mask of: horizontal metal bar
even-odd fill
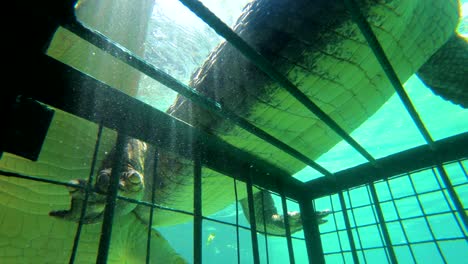
[[[395,220],[387,220],[386,223],[388,224],[401,222],[426,217],[436,216],[451,213],[453,214],[457,212],[456,208],[452,210],[445,211],[434,213],[426,213],[419,215],[407,217],[402,218],[398,216],[397,215]],[[334,233],[347,230],[346,227],[342,227],[344,228],[339,228],[335,230],[329,231],[321,232],[321,235],[331,234]],[[377,224],[375,223],[367,223],[369,224],[364,224],[360,225],[357,227],[351,227],[351,230],[358,228],[363,228],[367,227],[374,226]],[[354,210],[364,207],[368,207],[371,205],[369,204],[362,206],[358,206],[351,208]],[[455,236],[456,239],[461,238],[463,238],[468,239],[468,236],[460,235],[462,236],[456,237]],[[341,210],[337,210],[339,211],[333,211],[333,213],[341,212]],[[439,191],[441,190],[436,190]]]
[[[268,60],[254,49],[213,13],[198,0],[178,0],[181,2],[213,29],[221,36],[223,37],[255,65],[284,88],[295,98],[309,110],[314,114],[349,144],[364,157],[370,161],[374,161],[373,157],[337,123],[320,108],[308,98],[305,94],[283,75],[276,70]]]
[[[306,183],[306,194],[309,199],[314,199],[336,193],[342,190],[383,179],[393,176],[433,166],[436,164],[461,159],[468,157],[468,132],[440,140],[434,142],[434,149],[427,144],[401,152],[376,160],[377,168],[369,163],[361,165],[335,173],[334,179],[324,177],[316,179]]]
[[[0,177],[11,177],[45,183],[58,185],[80,189],[85,189],[86,187],[76,184],[65,182],[53,180],[46,179],[38,177],[20,174],[15,172],[0,170]],[[195,213],[187,211],[171,208],[156,204],[148,202],[138,200],[118,195],[117,199],[131,203],[157,209],[179,213],[188,215],[193,216]],[[250,230],[249,227],[232,223],[220,220],[205,216],[201,216],[203,220],[212,221],[221,224],[228,225],[233,227],[237,227],[246,230]],[[300,237],[295,236],[291,236],[292,239],[303,240],[305,239]],[[95,189],[94,188],[93,192],[101,194],[106,194]],[[277,236],[282,237],[282,236],[271,234],[268,236]]]
[[[221,224],[230,226],[235,227],[246,230],[251,230],[251,228],[249,227],[234,223],[232,223],[205,216],[202,216],[202,219],[205,220],[215,222]],[[301,240],[305,240],[304,238],[296,236],[292,236],[291,234],[291,239]],[[272,234],[268,234],[268,236],[275,237],[284,237],[284,235]]]
[[[425,244],[436,242],[455,241],[459,240],[460,242],[467,239],[463,238],[439,238],[436,240],[426,239],[413,242],[406,241],[402,242],[394,243],[393,245],[397,247],[398,246],[409,246]],[[365,251],[369,251],[377,249],[384,249],[384,246],[367,246],[369,247],[364,247],[359,249],[358,251],[360,252]],[[327,256],[336,254],[349,253],[352,251],[350,250],[335,251],[329,251],[323,255]]]
[[[86,187],[81,185],[65,182],[54,180],[47,179],[39,177],[27,175],[9,171],[0,170],[0,177],[10,177],[39,182],[50,184],[61,185],[61,186],[70,187],[78,189],[85,189]],[[188,215],[192,215],[194,213],[178,209],[171,208],[148,202],[138,200],[118,195],[117,199],[128,202],[148,207],[151,207],[159,209]],[[100,194],[105,195],[106,193],[96,190],[98,189],[94,189],[90,191]]]
[[[314,161],[282,141],[267,133],[267,132],[251,123],[228,109],[224,108],[218,103],[204,96],[194,89],[186,85],[142,59],[123,47],[115,43],[100,33],[87,27],[76,21],[76,22],[63,25],[67,29],[99,48],[164,85],[182,95],[186,98],[207,110],[219,116],[236,124],[245,130],[265,141],[306,164],[315,169],[324,175],[331,176],[331,173]]]
[[[284,185],[286,191],[285,195],[294,199],[298,199],[298,190],[302,188],[303,184],[292,177],[285,171],[266,161],[262,160],[251,154],[235,147],[214,136],[201,131],[119,91],[50,57],[40,54],[40,56],[30,58],[29,65],[30,69],[28,78],[22,78],[22,82],[13,92],[23,94],[62,110],[96,123],[101,123],[106,127],[117,130],[119,132],[155,145],[162,149],[175,152],[183,157],[191,158],[190,150],[195,143],[199,143],[203,165],[224,174],[245,182],[247,173],[253,173],[253,184],[279,193],[278,186]],[[24,69],[20,68],[17,75],[23,74]],[[125,116],[125,125],[121,121]]]
[[[39,182],[50,184],[58,185],[80,189],[85,189],[85,187],[80,185],[67,182],[65,182],[49,179],[27,175],[22,174],[10,171],[0,170],[0,177],[10,177]]]

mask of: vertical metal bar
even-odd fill
[[[465,167],[461,161],[456,162],[459,164],[460,168],[464,174],[466,179],[468,180],[468,175],[467,171]]]
[[[362,258],[364,261],[364,263],[367,263],[367,261],[363,252],[363,249],[361,237],[356,226],[356,235],[358,239],[359,246],[361,250],[360,251]],[[350,209],[352,213],[352,217],[355,224],[357,223],[353,209],[351,197],[349,191],[346,192],[349,201],[350,203]],[[352,231],[351,232],[352,234]]]
[[[239,204],[238,198],[237,181],[235,177],[234,179],[234,190],[235,198],[236,216],[236,235],[237,253],[237,263],[240,264],[240,244],[239,227],[239,207],[238,202]]]
[[[369,186],[366,185],[365,188],[367,192],[370,203],[369,205],[372,211],[375,221],[376,225],[379,224],[379,220],[378,222],[379,217],[376,209],[375,206],[372,206],[372,201],[374,201],[372,197],[371,192]],[[382,231],[380,226],[377,226],[378,230],[379,230],[378,234],[383,247],[384,249],[387,244],[385,239],[383,235],[383,231]],[[390,254],[387,249],[386,251],[385,249],[385,255],[389,264],[391,261]],[[380,207],[380,203],[379,201],[379,205]]]
[[[156,184],[157,176],[158,156],[158,152],[156,149],[154,152],[154,162],[153,169],[152,174],[153,172],[153,177],[151,193],[151,200],[152,206],[150,207],[150,211],[148,227],[147,247],[146,254],[146,264],[149,264],[150,262],[151,242],[151,238],[153,222],[154,207],[155,201]]]
[[[194,164],[194,227],[193,225],[194,231],[194,245],[193,251],[194,259],[194,263],[198,264],[202,263],[202,246],[201,248],[202,242],[202,189],[201,191],[202,185],[201,180],[202,172],[201,159],[200,154],[197,147],[195,147],[194,156],[193,154],[194,160],[193,158]]]
[[[436,168],[440,175],[442,180],[444,183],[446,187],[452,201],[464,225],[466,231],[467,230],[468,232],[468,216],[465,211],[463,205],[460,200],[448,176],[445,170],[441,164],[437,164]]]
[[[253,259],[255,264],[259,264],[260,262],[259,253],[258,242],[257,233],[257,229],[255,213],[253,194],[252,178],[252,174],[251,170],[249,170],[247,180],[246,178],[246,182],[248,201],[249,212],[251,231],[252,248],[253,252]]]
[[[268,237],[266,225],[266,220],[264,202],[264,198],[266,190],[263,190],[261,191],[262,195],[262,205],[263,211],[262,209],[263,227],[265,241],[266,257],[266,263],[269,264],[269,258],[268,241]],[[285,217],[287,218],[287,214]]]
[[[340,251],[339,250],[342,259],[342,263],[345,263],[346,261],[345,257],[344,256],[344,252],[342,244],[342,240],[339,234],[338,229],[338,223],[336,215],[336,211],[332,198],[331,194],[330,196],[328,196],[330,203],[331,207],[331,211],[335,213],[332,214],[333,217],[335,229],[338,240]],[[314,205],[315,207],[315,203],[314,201]]]
[[[349,242],[354,263],[360,264],[357,254],[354,238],[352,234],[350,222],[348,214],[346,207],[346,204],[344,198],[343,192],[339,192],[338,194],[340,202],[340,205],[342,209],[345,224],[346,230],[349,240]]]
[[[392,190],[389,185],[388,181],[385,181],[389,192],[390,194],[391,201],[395,209],[398,219],[398,221],[402,230],[405,240],[409,243],[409,239],[406,231],[402,223],[401,217],[399,211],[397,210],[397,206],[395,202],[394,196]],[[414,263],[417,263],[414,253],[414,251],[412,247],[408,244],[408,246],[410,253],[412,259]],[[413,191],[416,193],[415,189],[413,187]],[[411,177],[410,176],[411,185],[412,183]],[[417,197],[418,202],[419,202],[419,198]],[[421,212],[423,212],[422,208],[421,207]]]
[[[324,264],[325,260],[320,235],[318,224],[316,217],[316,213],[311,200],[306,199],[302,199],[299,203],[304,233],[309,261],[309,263],[317,263]]]
[[[397,75],[390,62],[367,21],[361,12],[355,0],[345,0],[345,5],[350,12],[353,19],[360,29],[367,41],[374,54],[384,71],[404,105],[414,122],[420,132],[428,144],[432,147],[434,142],[421,119],[404,89]]]
[[[430,169],[432,170],[433,175],[438,183],[439,189],[442,193],[443,196],[445,200],[446,205],[450,208],[453,208],[452,207],[451,203],[449,202],[450,198],[447,196],[449,196],[448,191],[446,193],[445,191],[442,183],[440,177],[438,177],[437,173],[435,170],[435,168]],[[454,210],[450,209],[450,212],[453,217],[454,220],[459,228],[460,232],[468,239],[468,236],[465,235],[464,228],[462,223],[459,222],[463,221],[455,215],[459,212],[456,210],[455,209],[456,213],[454,211],[453,213]]]
[[[436,241],[436,236],[435,238],[434,232],[430,224],[427,216],[424,211],[421,200],[418,193],[416,191],[414,182],[410,174],[407,174],[408,179],[409,177],[411,187],[413,192],[414,192],[416,197],[419,209],[422,213],[425,220],[425,223],[430,232],[431,237],[434,242]],[[436,245],[437,250],[442,259],[443,259],[444,263],[447,263],[445,256],[444,256],[440,247],[439,243],[435,243]],[[401,219],[400,214],[397,209],[397,213],[399,220],[399,222],[404,234],[406,240],[409,241],[405,230],[403,227]],[[396,205],[393,198],[393,193],[391,189],[389,188],[390,193],[392,200],[393,203],[396,209]],[[416,259],[414,255],[413,251],[410,246],[410,252],[412,256],[414,262],[416,263]],[[388,186],[388,182],[387,180],[387,184]]]
[[[85,217],[89,198],[89,194],[92,190],[92,185],[95,177],[93,177],[96,164],[97,157],[99,150],[100,142],[103,128],[102,124],[99,124],[97,136],[93,155],[92,160],[90,173],[88,179],[85,190],[85,194],[83,202],[83,206],[75,235],[73,244],[72,251],[69,261],[70,264],[73,264],[75,260],[78,246],[82,229],[84,222],[84,215]]]
[[[396,264],[398,263],[396,257],[390,238],[389,234],[380,204],[374,184],[372,183],[373,184],[369,184],[369,187],[377,214],[378,219],[381,227],[387,250],[390,258],[391,263]]]
[[[286,235],[288,250],[290,264],[295,264],[295,261],[293,247],[291,236],[290,226],[289,221],[287,203],[286,198],[283,191],[280,195],[281,197],[283,214],[284,218],[285,231]]]
[[[117,142],[115,148],[115,154],[112,166],[112,171],[111,176],[109,180],[109,186],[107,192],[106,199],[106,203],[103,220],[96,263],[99,264],[105,264],[107,260],[110,243],[111,235],[112,231],[113,219],[115,208],[120,176],[123,171],[125,165],[126,155],[125,151],[126,149],[126,145],[128,141],[128,137],[119,132],[117,139]]]

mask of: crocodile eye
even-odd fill
[[[142,182],[142,178],[140,174],[136,171],[132,171],[128,177],[128,181],[132,183],[133,184],[140,184]]]

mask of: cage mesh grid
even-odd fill
[[[390,239],[398,262],[411,263],[423,263],[429,259],[436,262],[447,263],[455,263],[460,260],[453,257],[453,253],[449,246],[444,246],[444,242],[458,244],[461,250],[468,249],[466,232],[457,211],[452,203],[440,177],[432,167],[422,170],[396,176],[384,181],[379,181],[375,184],[386,223],[389,228]],[[355,195],[360,198],[354,205],[351,192],[368,191],[368,185],[346,190],[346,212],[351,215],[350,223],[360,262],[370,263],[366,254],[373,250],[372,254],[379,254],[390,263],[386,254],[380,228],[376,225],[377,221],[373,208],[374,203],[369,195],[363,200],[361,195]],[[318,199],[328,199],[327,203],[333,210],[333,218],[329,220],[335,224],[332,229],[330,224],[326,230],[321,230],[322,241],[327,241],[333,245],[324,249],[324,254],[327,262],[334,263],[338,257],[345,263],[352,261],[349,256],[347,261],[344,254],[353,252],[350,248],[344,220],[342,207],[336,195]],[[451,180],[457,182],[454,189],[460,189],[468,184],[464,164],[467,160],[461,160],[443,165],[450,173]],[[418,247],[433,247],[428,258],[421,250],[417,251]],[[374,235],[361,233],[366,229],[373,229]],[[374,239],[378,235],[379,241],[364,243],[366,239]],[[416,225],[425,227],[418,232],[412,231]],[[359,219],[365,219],[371,222],[359,222]],[[369,215],[373,215],[373,219],[369,219]],[[373,255],[370,259],[376,259]]]
[[[369,203],[363,205],[353,206],[352,199],[350,195],[350,191],[346,191],[346,196],[341,197],[345,197],[340,200],[340,205],[335,207],[340,208],[336,210],[331,197],[329,197],[333,207],[333,217],[335,224],[335,230],[333,231],[322,232],[321,235],[335,234],[339,241],[339,250],[327,252],[313,256],[310,252],[317,253],[321,253],[321,248],[320,241],[313,243],[311,240],[311,233],[314,234],[314,228],[316,228],[316,223],[308,226],[309,232],[306,232],[305,241],[308,243],[309,257],[315,261],[321,262],[324,260],[323,257],[327,260],[334,255],[339,255],[342,260],[349,259],[350,252],[355,256],[359,257],[360,261],[366,263],[366,258],[367,254],[385,254],[387,260],[392,263],[396,261],[389,256],[389,249],[393,246],[399,247],[402,246],[407,246],[409,250],[412,259],[418,261],[418,254],[414,252],[417,245],[424,244],[435,245],[439,257],[445,262],[447,262],[444,252],[440,244],[446,241],[462,241],[466,242],[467,234],[463,227],[466,223],[466,215],[464,211],[466,207],[460,207],[460,203],[457,204],[458,196],[455,192],[462,190],[467,186],[466,180],[467,176],[464,166],[465,160],[457,162],[461,169],[465,178],[464,182],[452,185],[450,181],[448,182],[442,178],[434,168],[431,169],[433,176],[437,181],[438,189],[424,192],[416,192],[416,188],[412,178],[412,173],[405,176],[399,176],[384,182],[391,198],[387,200],[380,198],[376,200],[375,190],[373,191],[374,183],[370,183],[370,185],[366,185],[365,189],[367,192]],[[405,201],[405,199],[414,198],[416,198],[417,206],[421,214],[407,217],[401,215],[401,213],[396,210],[397,218],[396,220],[390,220],[380,221],[378,214],[380,213],[385,218],[389,211],[379,209],[379,207],[389,201],[392,207],[398,208],[402,207],[395,205],[400,201]],[[436,234],[433,230],[429,219],[439,216],[444,216],[447,215],[451,217],[458,228],[461,234],[441,238],[437,238]],[[431,213],[425,213],[423,204],[421,201],[421,196],[434,194],[439,192],[442,193],[445,203],[449,206],[451,210]],[[200,250],[201,238],[199,235],[201,228],[201,219],[210,220],[208,217],[202,215],[200,211],[201,209],[199,194],[198,194],[194,201],[198,209],[193,213],[189,212],[180,212],[188,214],[194,215],[195,222],[198,222],[194,229],[197,234],[195,237],[195,246],[194,250],[195,254],[195,262],[200,262],[201,258],[201,248]],[[410,231],[403,227],[406,223],[413,220],[423,220],[423,222],[428,228],[428,232],[430,239],[419,241],[410,241],[410,237],[407,232]],[[391,188],[391,182],[402,177],[408,177],[411,183],[411,187],[413,194],[409,194],[405,196],[397,197],[394,194]],[[382,224],[391,224],[396,223],[402,230],[405,241],[401,244],[395,243],[388,243],[388,238],[386,242],[384,236],[389,236],[389,232],[386,230],[382,230]],[[369,246],[363,243],[363,237],[365,236],[360,233],[366,228],[374,228],[377,232],[381,242],[377,245]],[[358,224],[359,217],[355,216],[358,210],[370,209],[370,208],[374,217],[374,222],[366,224]],[[356,250],[350,250],[344,249],[349,247],[342,245],[340,231],[351,231],[353,237],[357,244],[349,246],[352,248],[356,247]],[[344,228],[339,229],[336,221],[339,212],[351,215],[349,223],[344,224],[350,226],[351,228]],[[45,180],[9,172],[2,172],[3,175],[26,178],[33,180],[37,180],[57,184],[66,185],[70,186],[70,184],[55,181]],[[421,133],[426,134],[425,138],[431,146],[433,143],[424,127],[422,123],[415,114],[411,113],[412,116],[421,132]],[[129,202],[137,203],[141,205],[149,206],[151,208],[158,207],[167,210],[174,210],[169,208],[164,208],[154,204],[134,200],[122,197],[118,197],[119,199],[123,199]],[[254,255],[255,262],[259,262],[258,254],[258,246],[254,245],[258,243],[255,230],[255,228],[251,231],[254,248]],[[371,163],[375,161],[365,150],[356,143],[351,143],[360,153],[368,159]],[[314,211],[309,202],[310,201],[300,201],[301,209],[311,209],[313,210],[305,210],[303,213]],[[195,5],[194,11],[202,7],[194,1],[182,1],[187,5]],[[316,167],[326,175],[332,175],[328,171],[318,166],[312,161],[311,165]],[[105,224],[104,227],[112,225],[112,212],[109,210],[108,224]],[[102,255],[102,259],[98,257],[98,262],[104,263],[106,255]],[[103,252],[108,245],[108,244],[102,242]],[[207,20],[213,19],[213,14],[208,14]],[[82,31],[77,34],[82,36],[88,33]],[[199,169],[195,169],[196,174],[200,174],[200,166],[198,166]],[[109,198],[109,203],[112,204],[116,199]],[[349,136],[345,132],[342,137],[349,139]],[[410,103],[405,102],[405,106],[412,108]],[[346,210],[341,209],[344,207],[343,200],[345,200],[346,206]],[[251,184],[247,184],[247,188],[251,190],[252,186]],[[372,47],[380,46],[377,44],[371,44]],[[141,69],[142,65],[137,65],[136,68]],[[352,2],[350,5],[350,10],[354,6]],[[134,57],[127,57],[126,60],[130,60]],[[440,173],[441,165],[437,165]],[[286,237],[290,240],[290,235],[286,234]],[[251,198],[249,204],[253,205]],[[114,206],[106,206],[106,208],[111,208]],[[237,223],[233,226],[240,227]],[[123,152],[123,146],[119,150]],[[449,177],[453,177],[452,174],[448,174]],[[111,229],[107,229],[109,235]],[[110,48],[115,46],[111,43]],[[293,238],[296,240],[300,240],[300,238]],[[76,233],[79,234],[79,227]],[[114,188],[115,193],[118,188]],[[261,232],[261,228],[256,229]],[[222,223],[226,225],[231,223]],[[353,241],[348,238],[349,242]],[[349,3],[353,1],[345,1]],[[114,168],[118,168],[117,164]],[[81,186],[73,186],[77,188]],[[250,210],[254,210],[252,206]],[[150,243],[150,239],[148,239],[148,243]],[[118,152],[120,147],[117,147]],[[309,220],[311,220],[310,215],[309,216]],[[72,255],[76,252],[74,250]],[[353,260],[357,263],[356,259]],[[342,134],[339,131],[338,134]],[[384,58],[385,55],[382,53]],[[373,192],[374,195],[370,194]],[[292,262],[294,261],[291,257]]]

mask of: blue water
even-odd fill
[[[413,258],[419,263],[444,263],[444,259],[449,263],[461,263],[468,258],[468,244],[465,240],[467,233],[463,231],[461,221],[452,213],[455,209],[446,192],[441,190],[441,180],[430,169],[407,176],[396,177],[388,182],[379,182],[375,185],[384,217],[397,258],[400,263],[414,263]],[[357,228],[352,230],[361,263],[386,263],[387,258],[381,233],[377,224],[377,217],[366,186],[353,189],[345,193],[346,208],[354,208],[349,214],[351,226]],[[327,218],[329,222],[320,226],[321,237],[327,263],[352,263],[352,259],[341,206],[337,194],[315,200],[315,205],[318,210],[330,209],[335,212]],[[204,220],[203,225],[203,263],[237,263],[237,253],[236,232],[234,227]],[[188,260],[192,259],[193,242],[192,223],[159,229],[175,248]],[[269,237],[267,241],[260,233],[258,237],[261,263],[266,263],[267,254],[265,249],[268,242],[268,255],[269,263],[288,263],[288,252],[285,238]],[[446,169],[463,203],[468,205],[468,180],[467,175],[468,161],[464,161],[465,173],[458,163],[446,165]],[[241,263],[253,263],[250,230],[240,229],[240,253]],[[308,263],[304,240],[300,239],[293,239],[295,263]],[[209,217],[235,224],[235,204]],[[239,210],[240,225],[249,226],[241,210]],[[298,210],[298,205],[290,200],[288,207],[289,211]],[[297,238],[303,238],[303,232],[292,235]],[[212,241],[207,241],[210,234],[215,236]],[[366,248],[363,252],[358,248]],[[279,203],[279,197],[274,198]],[[411,248],[406,245],[412,243]],[[437,244],[432,241],[438,240]],[[345,251],[344,255],[339,253]]]
[[[426,143],[397,95],[395,94],[386,102],[382,108],[350,135],[357,141],[376,158],[387,156],[406,149],[415,147]],[[404,85],[405,89],[412,101],[423,122],[434,140],[438,140],[447,137],[468,131],[468,111],[441,98],[433,94],[421,81],[415,74]],[[358,165],[367,161],[355,151],[350,145],[343,141],[319,158],[316,162],[333,172],[341,170]],[[308,181],[323,175],[310,168],[308,168],[294,176],[301,181]]]
[[[468,263],[468,245],[464,237],[468,236],[453,213],[454,207],[445,191],[441,191],[441,180],[430,169],[407,176],[403,175],[387,182],[380,182],[375,184],[380,202],[397,258],[400,263]],[[376,158],[383,157],[410,148],[426,144],[397,96],[393,96],[381,109],[360,127],[353,132],[352,136]],[[468,111],[445,101],[434,94],[414,75],[404,86],[428,130],[432,137],[437,140],[468,131]],[[389,259],[383,247],[383,240],[380,228],[377,224],[375,209],[369,197],[368,187],[359,187],[345,193],[346,206],[356,208],[349,212],[351,219],[351,226],[358,226],[353,232],[361,263],[385,263]],[[328,217],[329,222],[321,226],[322,241],[327,263],[352,263],[349,241],[345,230],[343,214],[337,195],[316,200],[315,205],[318,210],[330,209],[336,213]],[[236,232],[234,227],[213,222],[203,221],[203,263],[237,263],[237,251]],[[341,142],[317,160],[320,164],[331,171],[337,171],[363,163],[365,160],[345,142]],[[192,222],[171,227],[158,228],[180,254],[188,260],[193,258],[193,239]],[[285,239],[269,237],[266,242],[264,236],[259,235],[259,244],[262,263],[267,263],[266,243],[268,243],[268,263],[288,263],[288,253]],[[458,163],[445,167],[465,208],[468,203],[468,182],[466,174]],[[138,98],[164,110],[172,101],[175,95],[165,90],[158,91],[162,98],[156,102],[151,98],[154,92],[147,83]],[[250,230],[240,229],[240,255],[241,263],[253,263]],[[296,263],[308,263],[303,233],[299,231],[293,240]],[[234,203],[212,217],[226,222],[235,223],[235,206]],[[309,167],[294,176],[303,182],[322,176]],[[467,34],[468,17],[465,11],[464,23],[461,27],[462,33]],[[240,225],[248,226],[241,209],[239,213]],[[289,201],[288,206],[290,210],[298,210],[298,204]],[[468,10],[468,1],[462,1],[464,10]],[[468,167],[466,160],[463,166]],[[369,248],[363,251],[359,248]],[[275,201],[280,202],[276,196]]]

